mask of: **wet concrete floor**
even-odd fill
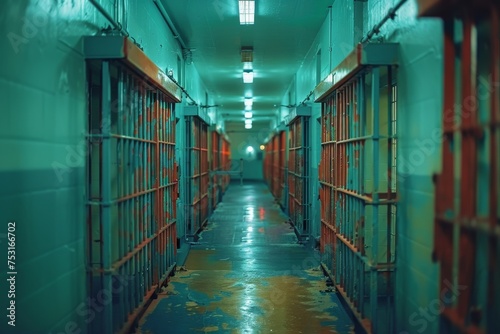
[[[232,184],[196,243],[192,245],[185,264],[179,267],[166,288],[150,306],[141,320],[137,332],[143,334],[178,333],[354,333],[354,325],[336,295],[328,286],[319,265],[320,257],[318,252],[299,243],[285,216],[263,183],[243,184]]]

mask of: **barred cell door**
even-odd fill
[[[443,16],[444,20],[444,104],[442,112],[442,172],[436,176],[435,211],[435,237],[434,258],[440,264],[440,286],[441,314],[440,333],[498,333],[500,329],[500,155],[500,84],[500,3],[486,0],[466,2],[451,6],[444,1],[420,2],[421,15]]]
[[[321,161],[319,170],[321,210],[321,248],[323,265],[330,274],[338,291],[367,333],[393,333],[395,316],[394,297],[395,290],[396,208],[396,95],[397,89],[395,84],[397,45],[393,44],[359,45],[332,73],[330,77],[316,87],[316,101],[322,103]]]
[[[129,40],[123,37],[90,37],[85,39],[84,43],[87,60],[87,81],[89,91],[87,177],[88,215],[87,235],[89,296],[103,312],[95,312],[95,317],[85,319],[89,324],[89,332],[100,333],[128,332],[147,301],[160,289],[174,269],[176,250],[176,215],[177,181],[175,158],[175,126],[174,103],[180,102],[180,93],[175,85]]]

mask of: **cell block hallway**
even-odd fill
[[[200,235],[198,241],[192,243],[191,249],[184,266],[178,268],[176,274],[147,310],[139,326],[138,333],[164,333],[166,328],[172,333],[210,332],[223,333],[354,333],[354,325],[320,268],[320,253],[299,243],[295,234],[287,219],[263,183],[254,183],[241,186],[233,183]]]
[[[1,0],[0,7],[0,257],[0,334],[180,334],[189,333],[500,334],[500,49],[500,1],[487,0]]]

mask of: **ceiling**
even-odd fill
[[[244,96],[253,96],[253,109],[254,123],[262,122],[267,125],[276,112],[295,74],[302,63],[328,13],[328,6],[332,4],[332,0],[256,0],[255,25],[239,25],[238,0],[161,0],[174,25],[187,48],[192,49],[192,59],[208,91],[212,95],[220,113],[227,122],[236,121],[243,126],[244,114]],[[241,48],[246,46],[253,47],[253,63],[254,81],[250,84],[244,84],[242,77],[244,65],[241,60]]]

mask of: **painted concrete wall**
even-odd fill
[[[109,25],[88,1],[51,1],[7,0],[0,3],[0,99],[2,106],[0,118],[0,226],[6,227],[7,222],[16,220],[17,268],[18,274],[16,284],[17,330],[32,333],[86,332],[87,323],[92,322],[90,313],[99,310],[86,300],[85,251],[86,200],[85,187],[86,148],[85,144],[86,118],[85,64],[82,52],[81,36],[95,34],[101,28]],[[144,52],[162,69],[176,66],[180,50],[152,1],[129,1],[126,27],[133,38],[144,48]],[[187,67],[186,74],[190,79],[186,81],[188,91],[195,100],[205,102],[205,90],[193,64]],[[102,5],[113,15],[113,0],[101,0]],[[6,254],[5,230],[0,231],[2,253]],[[0,332],[6,332],[5,322],[1,321]],[[6,298],[2,298],[1,308],[6,308]],[[6,282],[4,270],[0,281]]]
[[[433,19],[416,19],[417,8],[414,0],[409,0],[399,11],[395,20],[389,22],[383,27],[379,36],[383,41],[400,42],[400,63],[398,74],[398,189],[400,200],[398,205],[396,309],[398,333],[438,333],[437,317],[433,315],[427,319],[420,312],[420,308],[426,309],[439,298],[439,278],[436,265],[431,261],[434,219],[434,188],[431,176],[441,168],[439,143],[432,140],[434,131],[440,129],[439,113],[442,107],[443,35],[440,21]],[[350,52],[361,36],[366,35],[369,30],[385,16],[388,10],[398,2],[397,0],[378,0],[365,2],[335,1],[332,7],[332,22],[327,18],[312,45],[306,60],[296,75],[296,91],[297,102],[301,102],[316,85],[318,74],[318,53],[320,49],[320,72],[323,79]],[[312,158],[311,164],[313,177],[317,175],[320,148],[319,141],[313,139]],[[321,113],[319,104],[313,104],[313,119],[317,118]],[[317,197],[317,185],[314,181],[311,191],[313,199]],[[320,126],[312,121],[313,133],[319,133]],[[314,215],[313,220],[316,231],[319,224],[319,217]],[[313,212],[319,211],[319,203],[313,200]],[[284,102],[291,95],[288,91],[283,98]],[[330,43],[333,50],[329,54]]]
[[[243,159],[243,178],[246,180],[250,180],[263,181],[263,155],[260,150],[260,145],[264,144],[267,137],[271,129],[267,125],[254,123],[252,129],[245,129],[243,124],[235,124],[229,123],[226,127],[226,132],[228,135],[231,145],[232,168],[237,169],[240,163],[240,159]],[[253,153],[247,151],[248,146],[253,148]],[[236,176],[231,179],[237,180]]]

